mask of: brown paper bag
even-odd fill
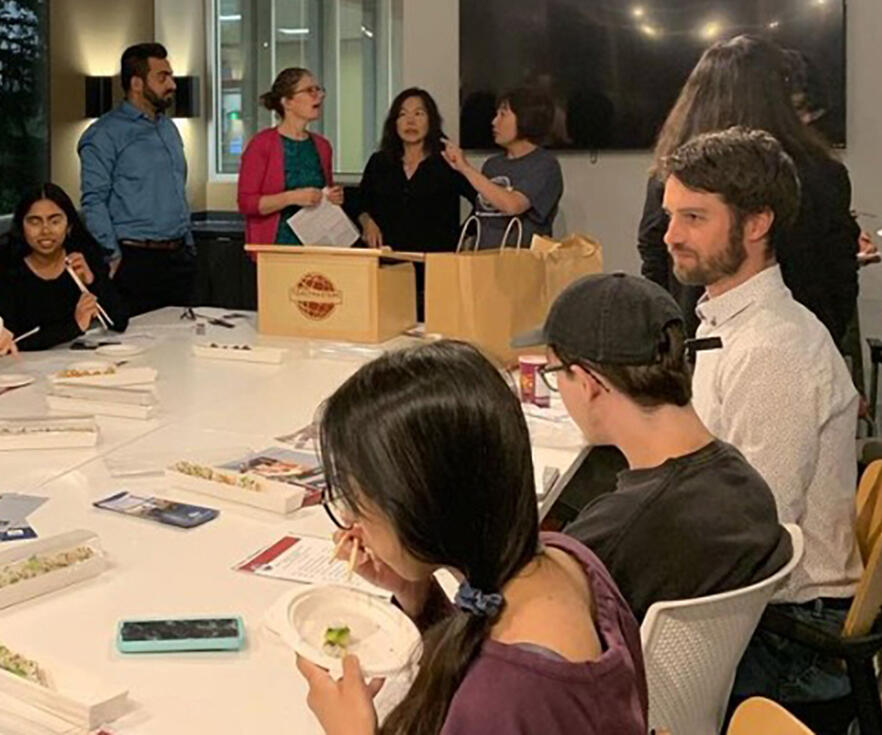
[[[427,253],[425,299],[426,331],[470,342],[478,346],[496,360],[503,363],[511,362],[516,354],[508,345],[512,337],[542,321],[547,307],[542,298],[544,275],[543,259],[535,254],[518,246],[493,250],[447,253]],[[464,234],[472,218],[463,227]]]
[[[603,272],[602,246],[590,236],[579,234],[572,234],[560,241],[538,235],[533,236],[530,248],[531,252],[539,254],[544,262],[544,285],[543,298],[549,307],[564,288],[572,282],[584,276]]]
[[[513,337],[542,323],[553,301],[568,284],[585,275],[602,272],[602,249],[599,243],[588,236],[573,234],[561,241],[534,235],[529,250],[520,249],[520,230],[517,238],[518,246],[472,252],[461,252],[465,233],[474,219],[477,230],[476,244],[480,239],[480,222],[473,217],[464,224],[457,253],[427,253],[425,299],[426,331],[475,343],[499,362],[511,363],[518,353],[508,345]],[[520,228],[519,220],[513,219],[503,238],[504,243],[514,223]]]

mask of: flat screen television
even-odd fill
[[[555,149],[650,149],[666,116],[693,66],[707,47],[716,41],[744,33],[761,35],[803,53],[821,74],[829,97],[829,108],[819,127],[834,145],[845,145],[845,0],[552,0],[460,0],[460,136],[463,147],[475,149],[494,148],[490,127],[497,95],[507,88],[526,85],[545,89],[554,101],[555,119],[548,145]]]

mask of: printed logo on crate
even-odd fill
[[[317,321],[327,319],[342,302],[343,294],[325,274],[314,272],[304,274],[297,284],[289,289],[289,299],[306,318]]]

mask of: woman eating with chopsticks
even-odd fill
[[[6,329],[14,335],[19,350],[45,349],[76,338],[88,330],[95,319],[105,328],[123,332],[128,325],[128,314],[110,278],[98,244],[83,225],[69,196],[58,185],[46,183],[24,195],[15,210],[12,231],[14,253],[11,266],[0,274],[0,312]]]
[[[562,735],[646,735],[647,695],[638,625],[606,569],[588,549],[564,534],[540,533],[529,435],[519,402],[497,369],[472,346],[446,339],[409,350],[391,351],[361,368],[327,400],[320,414],[320,448],[328,485],[323,502],[332,521],[339,527],[337,555],[366,580],[393,592],[395,604],[424,632],[418,672],[405,696],[380,724],[371,699],[382,683],[376,679],[365,681],[358,658],[357,639],[342,643],[342,678],[338,680],[317,664],[299,656],[296,663],[309,688],[307,702],[326,735],[477,735],[487,733]],[[439,567],[452,571],[460,583],[454,602],[450,602],[432,575]],[[318,625],[337,625],[332,618]]]

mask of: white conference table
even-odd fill
[[[39,661],[57,661],[83,668],[130,691],[131,711],[109,726],[112,733],[152,734],[201,733],[224,734],[321,732],[305,703],[306,687],[293,665],[293,653],[262,625],[264,613],[293,583],[232,571],[232,565],[288,532],[329,536],[333,529],[320,506],[299,510],[286,517],[170,487],[162,475],[112,478],[105,461],[150,459],[158,467],[189,454],[263,448],[277,443],[272,438],[309,424],[319,403],[363,363],[380,353],[415,341],[404,337],[376,347],[259,336],[253,314],[236,322],[236,329],[208,326],[206,336],[196,337],[193,323],[179,320],[180,309],[167,308],[134,319],[123,341],[149,346],[132,364],[157,367],[161,413],[151,420],[99,417],[100,444],[89,449],[0,452],[0,492],[15,491],[49,498],[29,519],[41,538],[80,527],[97,533],[111,566],[99,577],[0,611],[0,642]],[[126,655],[116,652],[113,640],[118,620],[150,616],[176,618],[197,615],[242,615],[246,626],[246,647],[240,652]],[[218,508],[220,517],[198,528],[184,531],[95,509],[91,503],[123,488]],[[283,346],[289,351],[281,366],[199,359],[191,355],[192,343],[207,340]],[[89,359],[93,354],[61,348],[0,361],[0,372],[32,372],[43,376],[77,359]],[[559,466],[564,477],[539,505],[543,516],[585,454],[577,447],[533,447],[538,476],[545,465]],[[0,418],[45,414],[46,381],[43,377],[30,386],[0,395]],[[197,312],[220,316],[222,310],[200,308]],[[0,731],[4,732],[3,707],[0,701]],[[61,730],[33,729],[34,734]]]

